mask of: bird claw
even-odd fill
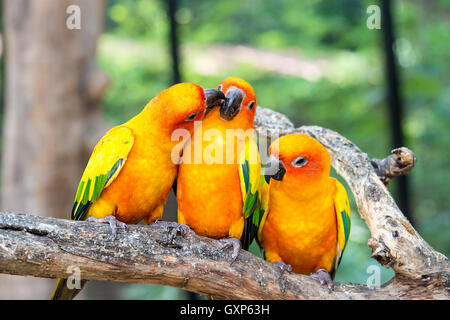
[[[288,271],[290,274],[292,271],[292,266],[283,262],[284,261],[276,261],[271,264],[281,269],[281,274],[282,274],[286,271]]]
[[[177,224],[177,226],[172,228],[169,235],[169,241],[172,242],[177,236],[179,233],[182,237],[184,236],[188,233],[189,233],[193,230],[187,225],[183,224]]]
[[[127,228],[127,224],[124,223],[118,220],[115,216],[111,215],[110,215],[103,218],[96,218],[92,216],[86,219],[86,221],[100,223],[109,223],[111,229],[114,236],[114,238],[117,234],[117,229],[120,228]]]
[[[192,232],[192,230],[188,225],[184,224],[179,224],[175,222],[157,220],[152,223],[162,227],[169,235],[169,242],[172,243],[173,241],[177,236],[179,233],[182,237],[188,233]]]
[[[310,274],[310,278],[311,277],[317,281],[318,281],[323,285],[325,285],[326,284],[331,291],[333,289],[335,284],[334,283],[330,275],[325,269],[321,268],[322,269],[319,269],[315,272]]]
[[[235,238],[226,238],[218,240],[225,244],[224,245],[222,248],[222,250],[231,247],[233,248],[232,259],[231,263],[229,264],[231,265],[234,263],[237,258],[238,255],[241,248],[241,243],[239,239]]]

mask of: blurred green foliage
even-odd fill
[[[392,148],[386,99],[384,62],[381,30],[370,30],[366,27],[367,9],[374,1],[345,0],[338,1],[257,0],[180,0],[176,18],[179,24],[183,80],[197,83],[205,87],[215,87],[219,81],[230,75],[243,77],[254,86],[259,104],[286,113],[295,124],[314,124],[334,129],[354,142],[371,157],[384,158]],[[447,194],[450,180],[450,134],[450,79],[450,0],[416,1],[397,0],[393,9],[397,40],[395,48],[401,75],[401,90],[405,107],[404,127],[407,144],[418,156],[418,164],[410,175],[412,207],[417,229],[432,246],[448,256],[450,252],[450,208]],[[99,64],[112,77],[112,84],[105,98],[105,116],[113,125],[123,122],[138,112],[155,95],[170,84],[171,66],[168,45],[168,23],[164,1],[150,0],[115,0],[107,2],[107,29],[99,43]],[[337,281],[366,282],[368,265],[378,265],[370,256],[370,250],[367,246],[368,230],[359,217],[352,198],[352,225],[351,238],[337,275]],[[170,288],[164,290],[156,286],[133,285],[123,290],[123,298],[181,298],[186,297]],[[311,67],[315,73],[314,79],[289,71],[289,60],[303,65],[299,73]],[[383,282],[391,278],[394,272],[383,268],[382,277]],[[243,59],[239,51],[244,49],[250,52],[250,58]],[[288,66],[287,71],[278,65],[286,59]],[[252,246],[252,252],[259,255],[259,250]]]

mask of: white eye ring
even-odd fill
[[[298,168],[302,167],[307,164],[308,160],[305,157],[301,156],[299,157],[298,157],[292,161],[292,166],[296,168]]]
[[[191,113],[185,120],[186,121],[193,121],[197,116],[199,112],[193,112],[195,113]]]
[[[255,104],[255,100],[253,100],[247,105],[247,109],[249,110],[252,110]]]

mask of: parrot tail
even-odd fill
[[[61,277],[58,281],[53,293],[51,297],[51,300],[73,300],[77,294],[81,291],[87,281],[85,280],[81,280],[80,285],[81,283],[80,289],[69,289],[67,286],[67,279],[62,279]]]

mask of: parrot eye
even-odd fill
[[[252,110],[255,104],[255,101],[254,100],[252,101],[247,105],[247,109],[250,110]]]
[[[186,121],[193,121],[197,116],[199,112],[193,112],[195,113],[191,113],[185,120]]]
[[[303,167],[308,161],[305,157],[301,156],[297,158],[292,162],[292,166],[298,168]]]
[[[223,84],[220,84],[217,88],[217,90],[222,91],[223,88]]]

